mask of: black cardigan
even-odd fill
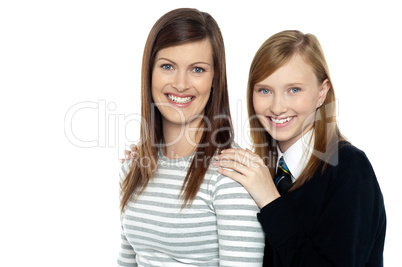
[[[297,190],[285,194],[261,209],[258,218],[266,234],[266,243],[264,261],[264,266],[303,266],[314,267],[337,266],[341,267],[362,266],[383,266],[383,252],[386,224],[386,218],[383,198],[373,169],[365,154],[349,143],[339,148],[338,153],[334,153],[333,160],[339,159],[338,165],[329,165],[323,175],[320,167],[312,178]]]

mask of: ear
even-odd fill
[[[317,104],[317,108],[319,108],[324,102],[326,98],[328,92],[330,88],[329,80],[327,79],[326,79],[322,82],[321,87],[319,93],[319,99]]]

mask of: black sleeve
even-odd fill
[[[325,200],[320,209],[315,211],[309,210],[309,214],[299,214],[306,211],[295,204],[295,200],[287,196],[279,198],[262,208],[258,216],[264,230],[273,254],[273,262],[266,266],[318,266],[322,267],[329,266],[383,266],[383,250],[385,234],[386,218],[382,195],[372,167],[364,153],[351,146],[339,152],[339,163],[336,167],[332,167],[332,174],[327,177],[315,177],[319,179],[329,179],[325,194]],[[313,226],[306,226],[296,219],[297,215],[308,216],[313,213],[317,217]],[[303,190],[303,185],[299,190]]]

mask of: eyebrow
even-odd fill
[[[295,83],[291,83],[285,84],[284,88],[285,87],[300,86],[304,85],[304,83],[297,82]],[[257,83],[253,86],[258,87],[267,87],[271,88],[271,86],[266,84],[258,83]]]
[[[165,60],[170,62],[175,65],[177,65],[177,63],[172,60],[168,59],[169,58],[160,57],[162,58],[157,58],[155,62],[156,62],[160,60]],[[209,65],[207,66],[211,66],[212,65],[206,62],[200,61],[197,62],[191,63],[191,65],[204,64]]]

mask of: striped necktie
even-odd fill
[[[279,193],[281,194],[288,191],[292,185],[292,181],[290,172],[283,158],[284,157],[281,157],[278,164],[275,181],[275,184],[277,188]]]

